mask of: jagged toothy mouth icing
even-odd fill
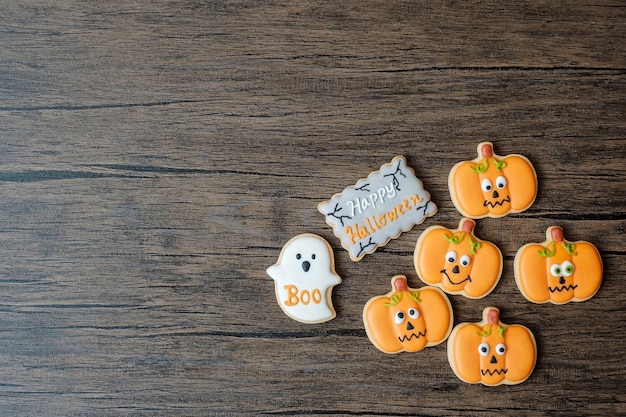
[[[498,375],[503,375],[507,373],[508,371],[508,369],[498,369],[492,370],[486,369],[488,370],[482,369],[480,371],[483,376],[487,375],[492,376],[497,374]]]
[[[511,201],[510,196],[508,196],[501,201],[491,202],[487,200],[484,201],[483,206],[488,207],[494,208],[497,206],[502,206],[506,203],[510,203]]]
[[[426,329],[422,332],[416,333],[412,333],[410,336],[404,335],[400,337],[398,337],[398,339],[401,343],[406,342],[407,342],[413,339],[413,338],[418,339],[421,337],[425,337],[426,333]]]
[[[562,292],[567,291],[574,290],[579,286],[577,285],[562,285],[564,286],[556,287],[548,287],[550,293],[558,292]]]

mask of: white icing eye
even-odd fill
[[[496,184],[497,188],[502,189],[507,186],[507,181],[505,177],[503,176],[498,176],[496,179]]]
[[[452,263],[456,261],[457,257],[457,253],[454,251],[449,251],[446,255],[446,261]]]
[[[409,308],[408,313],[409,317],[413,319],[417,319],[419,316],[419,311],[415,308]]]
[[[491,182],[488,178],[484,178],[481,183],[481,187],[484,192],[487,192],[492,190],[493,186]]]
[[[463,266],[468,266],[471,262],[471,258],[467,255],[463,255],[460,259],[460,264]]]
[[[489,354],[490,348],[488,343],[484,342],[478,346],[478,351],[481,356],[486,356]]]
[[[396,324],[400,324],[403,323],[406,317],[404,312],[400,311],[398,311],[395,315],[395,316],[394,320]]]
[[[565,276],[570,276],[574,273],[575,269],[575,268],[572,262],[568,261],[566,261],[561,264],[562,274]]]
[[[506,351],[506,347],[503,343],[499,343],[496,347],[495,350],[498,355],[503,355]]]
[[[561,275],[561,265],[559,264],[553,264],[550,268],[550,273],[554,276],[556,277]]]

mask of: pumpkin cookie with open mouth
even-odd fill
[[[524,297],[533,303],[543,303],[564,304],[572,301],[577,302],[584,301],[594,296],[599,290],[603,275],[603,266],[600,254],[596,247],[591,243],[584,241],[571,242],[564,239],[563,229],[558,226],[550,226],[546,232],[546,241],[539,243],[530,243],[523,246],[517,251],[514,262],[514,271],[516,284]]]
[[[535,338],[529,329],[521,325],[507,325],[501,322],[499,309],[495,307],[488,307],[483,310],[483,321],[476,323],[461,323],[454,328],[448,340],[448,360],[452,369],[459,379],[465,382],[473,384],[481,383],[490,386],[505,384],[512,385],[524,382],[531,374],[536,363],[537,355],[537,348]]]
[[[536,197],[538,188],[537,176],[533,166],[527,158],[521,155],[513,154],[502,157],[494,154],[492,142],[483,142],[478,145],[478,157],[471,161],[463,161],[456,164],[449,173],[448,184],[452,201],[456,208],[463,216],[475,219],[487,217],[497,218],[512,213],[516,213],[524,211],[532,205]]]
[[[384,295],[373,297],[364,305],[363,318],[367,335],[376,348],[386,353],[413,352],[419,351],[426,347],[434,346],[443,342],[449,336],[453,323],[453,312],[450,302],[445,294],[439,289],[435,287],[409,288],[405,275],[398,275],[391,278],[392,291]]]

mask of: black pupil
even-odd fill
[[[399,312],[398,314],[398,318],[402,319],[403,317],[404,319],[404,314],[403,312]]]
[[[296,259],[299,259],[297,260],[301,259],[301,254],[297,254],[296,257]]]
[[[313,253],[311,258],[314,260],[316,258],[315,253],[314,255]]]
[[[490,190],[491,188],[490,184],[489,186],[488,184],[486,187],[487,190]]]
[[[488,351],[487,350],[487,348],[485,347],[481,347],[481,351],[484,352]]]
[[[448,257],[448,260],[451,264],[454,260],[454,258],[450,257],[449,259]]]

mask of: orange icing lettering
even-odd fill
[[[285,285],[284,287],[287,291],[288,295],[288,299],[285,301],[285,305],[289,306],[293,306],[298,304],[299,303],[299,299],[297,295],[298,291],[297,287],[293,285]]]
[[[416,194],[407,199],[403,199],[402,203],[393,208],[392,210],[378,216],[378,219],[374,216],[366,217],[365,219],[366,225],[360,225],[356,224],[344,227],[344,233],[348,235],[352,245],[357,241],[365,238],[384,227],[387,224],[396,220],[401,216],[407,213],[418,203],[424,201]]]
[[[300,303],[304,305],[308,305],[312,300],[314,304],[319,304],[322,299],[321,293],[319,289],[315,289],[310,292],[306,289],[301,291],[294,285],[286,285],[283,287],[287,290],[288,296],[284,303],[287,306],[294,306]]]

